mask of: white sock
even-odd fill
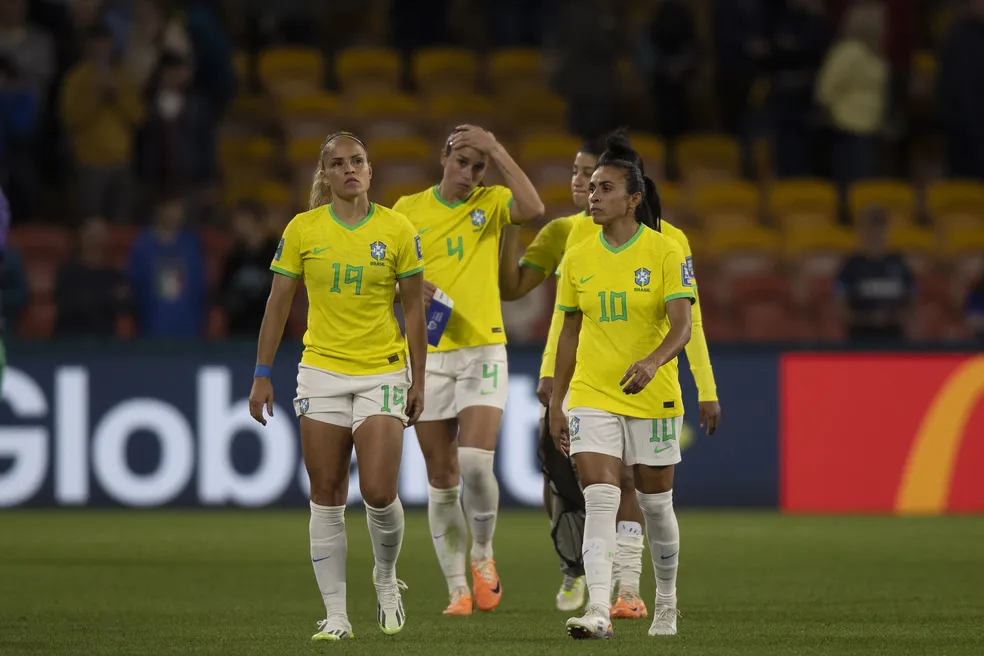
[[[629,593],[638,595],[642,568],[642,558],[644,546],[644,539],[642,526],[637,522],[628,522],[624,521],[617,524],[616,539],[617,546],[614,567],[614,579],[618,586],[618,594]]]
[[[586,509],[582,551],[586,579],[589,592],[589,605],[604,607],[606,618],[611,602],[612,567],[616,545],[616,516],[621,495],[619,487],[606,484],[592,484],[583,489]]]
[[[495,452],[471,447],[459,447],[458,455],[464,490],[462,496],[462,504],[470,525],[472,536],[471,559],[475,561],[493,557],[492,543],[499,501],[499,488],[493,469]]]
[[[646,519],[646,526],[656,578],[657,595],[656,604],[665,604],[676,607],[676,583],[679,557],[680,539],[679,528],[672,501],[672,490],[657,494],[644,494],[637,491],[637,497]]]
[[[347,546],[344,517],[345,506],[333,507],[323,506],[310,502],[311,514],[309,527],[311,557],[316,578],[326,609],[326,617],[338,617],[347,618],[346,599],[346,568]]]
[[[459,498],[460,490],[459,485],[449,489],[439,489],[428,485],[428,512],[429,524],[436,553],[450,592],[467,587],[465,563],[465,541],[467,537],[465,519]]]
[[[388,581],[395,578],[395,569],[402,545],[405,524],[403,506],[398,496],[393,502],[386,507],[381,509],[374,508],[366,504],[367,523],[372,543],[377,578],[381,581]]]

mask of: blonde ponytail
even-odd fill
[[[309,209],[312,210],[332,203],[332,196],[331,189],[324,177],[323,161],[320,161],[314,175],[309,201]]]

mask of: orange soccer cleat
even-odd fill
[[[638,595],[628,592],[620,594],[615,604],[611,606],[610,615],[611,619],[638,619],[648,617],[648,612],[646,606],[642,599]]]
[[[460,590],[456,591],[451,594],[450,602],[447,608],[443,612],[444,615],[451,616],[465,616],[473,614],[473,600],[472,596],[467,588],[463,588]]]
[[[472,562],[473,585],[476,604],[481,611],[492,611],[498,606],[501,599],[502,589],[493,558]]]

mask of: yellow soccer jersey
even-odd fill
[[[372,203],[366,218],[356,225],[348,226],[337,219],[330,206],[324,206],[295,216],[286,227],[271,266],[272,271],[294,278],[304,277],[309,304],[302,363],[345,375],[370,375],[398,371],[406,366],[406,345],[393,310],[396,280],[424,271],[420,240],[406,216]]]
[[[678,244],[660,233],[640,225],[635,235],[620,248],[611,248],[601,234],[573,247],[566,255],[560,279],[560,310],[567,312],[581,311],[583,315],[575,370],[570,389],[570,407],[590,407],[629,417],[648,419],[673,417],[684,414],[676,359],[660,367],[656,376],[640,394],[624,395],[619,383],[629,365],[649,355],[662,341],[671,327],[666,314],[666,302],[684,297],[694,303],[695,297],[687,263]]]
[[[579,214],[557,218],[547,223],[537,234],[520,261],[520,265],[536,270],[546,275],[550,275],[559,269],[560,263],[566,248],[568,237],[575,223],[588,216],[585,212]]]
[[[446,293],[455,304],[438,348],[429,347],[429,351],[443,352],[468,347],[505,343],[498,278],[498,266],[502,228],[509,223],[512,194],[508,189],[498,186],[476,188],[466,201],[451,203],[440,197],[436,186],[425,191],[399,199],[393,209],[406,215],[417,230],[428,264],[426,279]]]

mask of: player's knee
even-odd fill
[[[313,503],[323,506],[329,506],[334,507],[347,505],[346,504],[348,494],[347,485],[344,487],[337,482],[325,477],[316,477],[312,476],[310,480],[311,484],[310,499]]]
[[[494,470],[494,451],[470,447],[460,447],[458,454],[458,459],[460,463],[461,476],[468,485],[481,486],[493,485],[495,481]]]
[[[461,475],[456,458],[438,462],[428,463],[427,470],[429,484],[434,488],[443,489],[448,489],[456,486],[460,484]]]
[[[360,478],[360,490],[365,504],[374,508],[386,508],[396,500],[398,491],[397,486],[389,481],[374,481],[370,482]]]

